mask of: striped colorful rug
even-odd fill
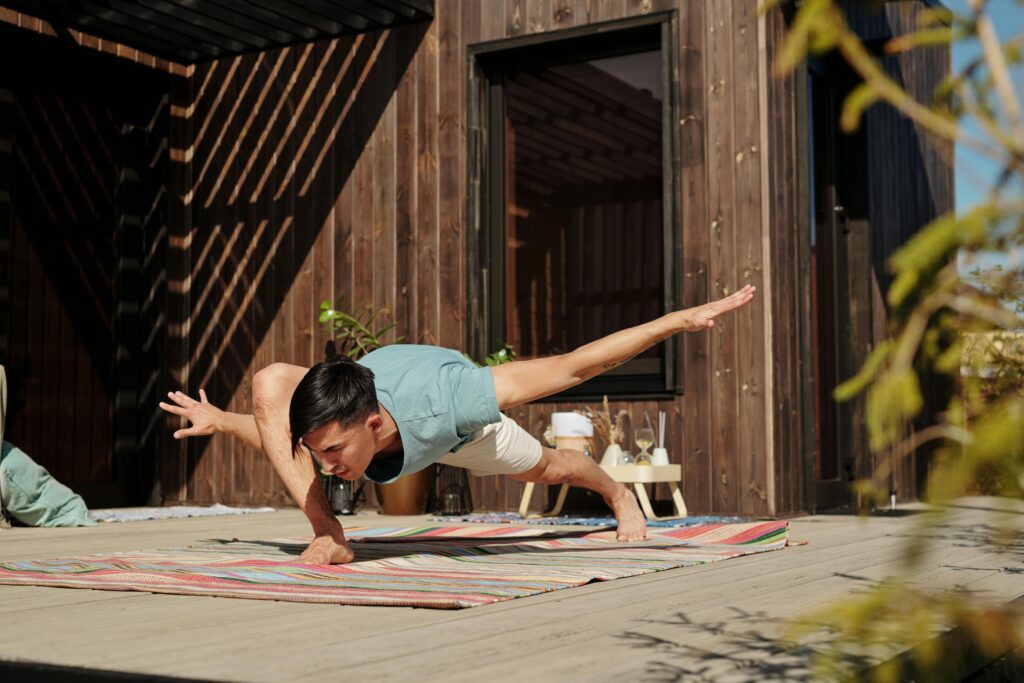
[[[772,521],[650,530],[646,542],[618,543],[612,531],[563,533],[538,528],[505,526],[493,529],[459,526],[404,528],[352,528],[345,533],[356,543],[356,563],[332,566],[299,564],[295,561],[310,539],[253,540],[215,539],[183,548],[32,561],[0,562],[0,584],[47,586],[291,601],[295,602],[457,608],[477,606],[585,584],[712,562],[786,547],[789,522]]]
[[[432,516],[429,521],[449,523],[468,522],[484,524],[569,525],[604,527],[615,527],[617,523],[613,516],[593,516],[565,515],[546,517],[521,517],[517,512],[485,512],[451,516]],[[683,518],[651,519],[646,520],[647,527],[680,527],[724,523],[733,524],[751,520],[733,516],[688,516]]]

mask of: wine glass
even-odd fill
[[[654,432],[652,428],[646,427],[642,427],[634,430],[634,443],[642,450],[636,457],[637,463],[650,463],[651,459],[648,450],[654,441]]]

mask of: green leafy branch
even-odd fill
[[[513,345],[508,343],[503,343],[498,349],[484,357],[484,362],[480,363],[473,359],[467,354],[462,354],[468,359],[479,367],[487,366],[491,367],[504,364],[516,360],[517,355]]]
[[[914,123],[919,130],[945,141],[971,147],[999,165],[1000,172],[982,204],[961,215],[945,214],[924,227],[888,260],[894,278],[887,295],[890,318],[887,338],[876,346],[858,373],[835,389],[836,400],[845,401],[865,393],[870,448],[879,458],[872,480],[858,482],[859,491],[877,494],[897,461],[928,444],[934,456],[927,486],[928,499],[941,504],[976,490],[1019,499],[1024,493],[1024,309],[1024,272],[1019,260],[1004,268],[975,272],[970,280],[960,273],[959,263],[979,255],[1024,253],[1024,205],[1019,196],[1024,183],[1024,119],[1011,72],[1024,66],[1024,35],[1000,43],[985,0],[968,0],[970,12],[962,16],[940,7],[917,11],[918,26],[888,42],[883,51],[887,56],[976,39],[981,55],[940,84],[930,102],[919,102],[889,76],[884,58],[873,55],[847,23],[843,4],[834,0],[805,0],[797,10],[774,66],[777,74],[788,74],[812,55],[838,52],[862,80],[844,101],[840,124],[847,132],[857,129],[868,107],[884,103]],[[923,681],[941,673],[943,659],[935,649],[934,633],[952,626],[959,626],[977,648],[996,657],[1023,644],[1020,610],[985,604],[961,594],[885,583],[804,620],[811,628],[829,631],[837,647],[817,662],[822,677],[862,676],[855,664],[880,646],[908,648]],[[955,389],[934,424],[923,424],[929,380],[938,377]],[[910,565],[921,561],[929,533],[917,533],[907,544],[902,558]],[[875,680],[897,680],[904,675],[891,662],[874,671]],[[922,527],[941,523],[943,512],[921,517]],[[760,10],[774,12],[783,0],[767,0]]]

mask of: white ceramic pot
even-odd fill
[[[616,444],[612,444],[607,447],[601,460],[600,464],[604,466],[617,466],[623,464],[623,452],[620,445]]]

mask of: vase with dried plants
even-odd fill
[[[628,411],[621,409],[615,413],[613,418],[607,395],[603,397],[602,411],[595,411],[589,408],[582,411],[576,411],[590,419],[597,434],[606,445],[601,464],[607,466],[622,465],[624,459],[623,452],[620,444],[625,435],[624,421],[628,416]]]

